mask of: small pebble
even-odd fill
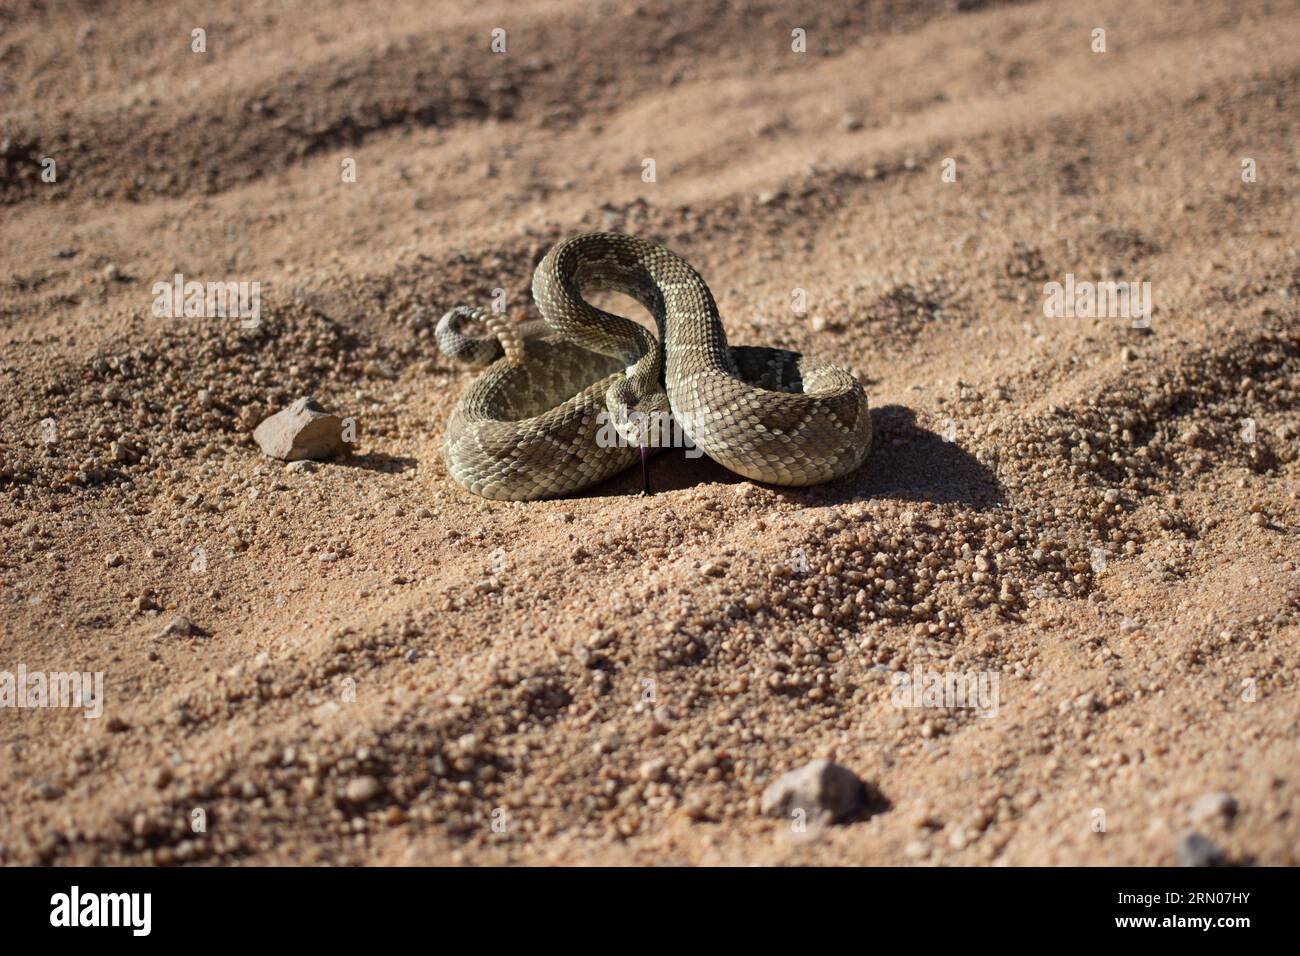
[[[1198,799],[1192,806],[1189,812],[1189,816],[1193,823],[1200,824],[1221,821],[1231,821],[1237,815],[1238,807],[1236,799],[1229,793],[1220,791],[1207,794]]]
[[[347,448],[342,436],[342,419],[327,412],[311,397],[302,397],[285,409],[265,419],[255,430],[253,436],[263,453],[271,457],[287,461],[306,459],[323,459],[346,453]]]
[[[789,819],[794,812],[802,810],[809,821],[834,822],[847,818],[863,805],[866,795],[866,786],[852,771],[829,760],[819,759],[781,776],[764,791],[761,801],[761,811],[765,815]]]
[[[1226,861],[1226,856],[1221,848],[1200,834],[1193,833],[1183,836],[1178,842],[1176,851],[1181,867],[1208,867],[1224,865]]]
[[[383,788],[379,781],[372,776],[368,775],[354,778],[348,782],[345,791],[345,796],[348,802],[355,804],[363,804],[379,796]]]
[[[183,616],[176,616],[165,626],[158,636],[159,638],[178,637],[182,637],[194,635],[196,631],[191,621]]]

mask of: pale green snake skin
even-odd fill
[[[538,263],[531,288],[543,320],[515,325],[479,309],[457,308],[443,316],[436,330],[438,345],[450,357],[489,365],[460,399],[448,424],[444,454],[448,473],[469,491],[494,500],[532,500],[573,494],[609,478],[639,461],[637,415],[670,412],[683,431],[714,461],[754,481],[791,486],[811,485],[841,477],[857,469],[869,452],[871,427],[867,396],[848,371],[795,352],[769,348],[729,346],[710,288],[689,264],[663,246],[621,234],[596,232],[561,241]],[[638,300],[653,315],[660,334],[586,303],[583,292],[615,290]],[[466,336],[463,323],[482,319],[492,338]],[[633,443],[610,442],[606,418]]]

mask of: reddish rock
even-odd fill
[[[266,419],[254,431],[253,436],[263,453],[271,457],[287,461],[307,459],[325,459],[346,453],[347,449],[342,437],[342,419],[327,412],[312,398],[304,397]]]

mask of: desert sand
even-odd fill
[[[1300,468],[1299,5],[1293,2],[906,3],[298,2],[48,4],[17,0],[0,14],[0,671],[102,673],[102,715],[74,707],[0,707],[0,862],[11,864],[1177,864],[1185,836],[1200,833],[1229,863],[1300,863]],[[654,459],[652,496],[633,470],[570,500],[489,503],[451,483],[439,457],[445,421],[474,373],[440,356],[431,329],[446,309],[503,296],[511,316],[532,319],[531,268],[559,238],[594,229],[631,233],[669,245],[711,284],[732,342],[803,350],[850,366],[870,394],[876,439],[865,467],[843,480],[803,490],[757,485],[677,449]],[[874,803],[844,824],[802,828],[761,814],[762,790],[781,774],[825,756],[870,784]],[[294,467],[263,456],[250,436],[258,422],[303,395],[356,424],[351,457]],[[259,284],[258,319],[160,314],[153,286],[175,279]],[[1149,281],[1150,319],[1045,315],[1046,285]],[[995,676],[997,709],[897,705],[896,674]],[[635,303],[607,294],[597,304],[645,321]]]

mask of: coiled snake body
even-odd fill
[[[461,397],[448,424],[444,454],[449,474],[470,491],[491,499],[530,500],[575,493],[636,464],[647,441],[646,423],[671,415],[681,430],[714,461],[752,480],[782,485],[810,485],[840,477],[858,468],[869,450],[871,429],[867,398],[860,384],[846,370],[797,353],[771,348],[729,346],[709,287],[689,264],[666,248],[632,236],[598,232],[560,241],[535,269],[532,290],[543,319],[516,325],[478,309],[459,307],[443,316],[436,329],[437,344],[450,357],[488,366]],[[638,301],[655,318],[660,338],[631,320],[600,310],[583,300],[584,291],[618,290]],[[465,321],[482,319],[494,337],[466,336]]]

